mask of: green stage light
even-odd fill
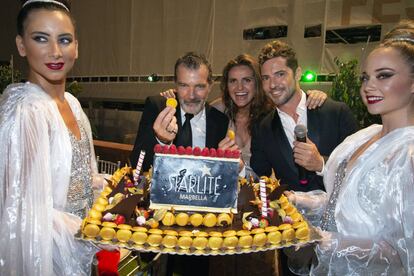
[[[312,71],[308,70],[306,70],[304,74],[301,77],[301,81],[304,82],[315,82],[316,80],[316,73]]]

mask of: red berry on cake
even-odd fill
[[[232,156],[232,151],[230,149],[226,149],[224,152],[224,157],[229,158],[233,157]]]
[[[217,156],[217,152],[215,148],[210,148],[209,153],[210,157],[216,157]]]
[[[180,155],[184,155],[186,151],[186,150],[183,146],[179,146],[178,149],[178,154]]]
[[[164,145],[162,149],[162,153],[167,154],[169,153],[169,146],[168,145]]]
[[[198,156],[202,155],[201,154],[201,149],[198,147],[194,147],[193,151],[193,155]]]
[[[233,150],[232,153],[232,158],[238,158],[236,159],[240,158],[240,151],[238,150]]]
[[[206,147],[202,149],[204,150],[201,151],[201,155],[205,157],[209,156],[210,154],[210,152],[208,148]]]
[[[118,214],[115,219],[114,221],[117,225],[122,224],[126,223],[125,222],[125,217],[121,215]]]
[[[219,148],[218,150],[217,148],[217,157],[223,157],[224,155],[224,151],[223,150]]]
[[[173,144],[169,147],[169,153],[172,154],[177,154],[178,151],[176,146]]]
[[[154,147],[154,153],[161,153],[162,151],[162,146],[160,144],[156,144]]]
[[[188,155],[192,155],[193,151],[192,147],[191,146],[187,146],[185,150],[185,154]]]

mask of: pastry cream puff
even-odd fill
[[[299,222],[303,220],[303,219],[302,215],[298,212],[296,212],[291,215],[290,216],[293,222]]]
[[[94,238],[99,235],[100,230],[99,226],[98,226],[94,224],[87,224],[83,229],[83,234],[87,236],[89,238]]]
[[[223,241],[222,237],[214,236],[210,236],[209,241],[208,239],[208,244],[210,248],[210,249],[215,250],[217,250],[221,248]]]
[[[173,213],[171,212],[166,212],[162,220],[163,225],[167,226],[171,226],[175,224],[175,217]]]
[[[263,231],[262,233],[258,233],[254,235],[253,240],[253,245],[259,247],[264,246],[266,244],[267,238],[266,234]]]
[[[89,210],[88,217],[94,219],[101,220],[102,218],[102,214],[101,212],[94,209],[90,209],[92,210]]]
[[[116,232],[116,236],[119,241],[125,243],[129,240],[132,235],[131,231],[130,230],[120,229]]]
[[[239,241],[237,237],[235,236],[227,236],[229,237],[225,237],[223,242],[223,246],[229,249],[233,249],[237,246]]]
[[[279,224],[278,229],[282,231],[284,230],[291,229],[292,227],[292,225],[287,223],[285,223],[280,225]]]
[[[293,228],[298,229],[296,228],[308,227],[308,224],[304,221],[299,221],[301,222],[297,222],[292,225]]]
[[[99,197],[96,201],[97,204],[102,204],[100,205],[107,206],[108,204],[108,200],[104,197]]]
[[[154,247],[158,247],[161,243],[163,239],[163,237],[159,234],[150,234],[147,239],[147,243],[151,246]],[[152,229],[150,230],[154,230],[156,229]]]
[[[187,236],[181,236],[178,240],[177,245],[178,243],[178,246],[182,249],[189,249],[191,246],[193,241],[191,237]]]
[[[93,205],[92,208],[93,209],[97,211],[102,213],[105,209],[105,206],[101,204],[96,203],[96,204]]]
[[[295,237],[295,230],[292,228],[288,228],[290,229],[283,230],[282,233],[282,240],[286,241],[290,241],[294,239]]]
[[[177,214],[177,215],[175,219],[177,225],[182,226],[186,226],[188,224],[189,218],[188,214],[186,213],[181,213]]]
[[[208,243],[208,239],[206,237],[202,236],[198,236],[194,238],[192,244],[193,247],[198,250],[202,250],[205,249]]]
[[[247,235],[239,236],[238,242],[238,246],[242,248],[250,248],[252,244],[253,240],[252,236],[249,234]]]
[[[132,234],[131,239],[135,244],[143,245],[146,242],[148,235],[144,232],[136,231]]]
[[[272,244],[279,244],[281,242],[282,238],[282,234],[278,231],[272,231],[267,234],[267,237],[268,241]]]
[[[176,235],[165,235],[163,239],[162,240],[162,244],[167,248],[174,248],[177,243],[178,240]]]
[[[232,224],[232,219],[230,215],[226,213],[222,213],[218,215],[217,222],[219,226],[227,226]]]
[[[295,234],[296,238],[301,240],[306,239],[310,236],[309,235],[310,232],[308,227],[303,227],[296,229]]]
[[[111,240],[115,237],[116,233],[116,231],[111,227],[103,227],[100,231],[99,235],[103,238],[102,239],[107,241]]]
[[[195,228],[196,227],[200,226],[203,222],[203,216],[201,214],[197,213],[190,215],[190,220],[191,226],[192,224]]]
[[[106,221],[102,223],[102,226],[106,227],[110,227],[114,228],[117,227],[116,223],[108,221]]]
[[[216,215],[211,213],[208,213],[204,216],[203,221],[204,226],[208,227],[212,227],[216,225],[217,221],[217,219]]]

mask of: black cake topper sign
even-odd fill
[[[150,200],[150,209],[169,208],[172,206],[175,210],[196,211],[223,212],[237,212],[238,176],[239,163],[238,159],[216,158],[205,157],[201,158],[190,156],[182,156],[166,154],[155,154],[153,174],[151,183]]]

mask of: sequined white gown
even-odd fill
[[[331,242],[324,243],[316,249],[319,265],[311,269],[311,275],[414,275],[414,126],[395,130],[371,145],[356,161],[350,171],[344,171],[342,184],[339,188],[336,206],[325,214],[331,215],[334,220],[326,224],[328,231],[333,232]],[[328,197],[322,193],[318,192],[313,193],[316,199],[319,195],[323,207],[332,193],[336,190],[334,183],[341,178],[341,167],[362,144],[381,131],[382,126],[375,125],[360,131],[349,137],[341,144],[335,150],[331,155],[327,164],[324,180]],[[311,217],[316,225],[324,219],[317,219],[318,215]],[[321,209],[313,208],[314,214],[322,214]]]
[[[87,196],[71,197],[74,192],[72,185],[76,183],[76,167],[72,168],[72,159],[82,157],[73,147],[69,133],[54,101],[38,86],[30,83],[10,85],[5,91],[0,102],[0,245],[0,275],[90,275],[91,262],[96,248],[90,244],[75,240],[74,235],[80,227],[81,219],[73,214],[81,214],[86,206]],[[89,168],[86,173],[86,179],[96,172],[96,164],[92,143],[90,125],[77,99],[65,92],[65,97],[78,121],[83,137],[79,144],[89,148],[87,161],[80,166],[88,164]],[[74,191],[87,191],[90,183],[83,187],[76,187]]]

